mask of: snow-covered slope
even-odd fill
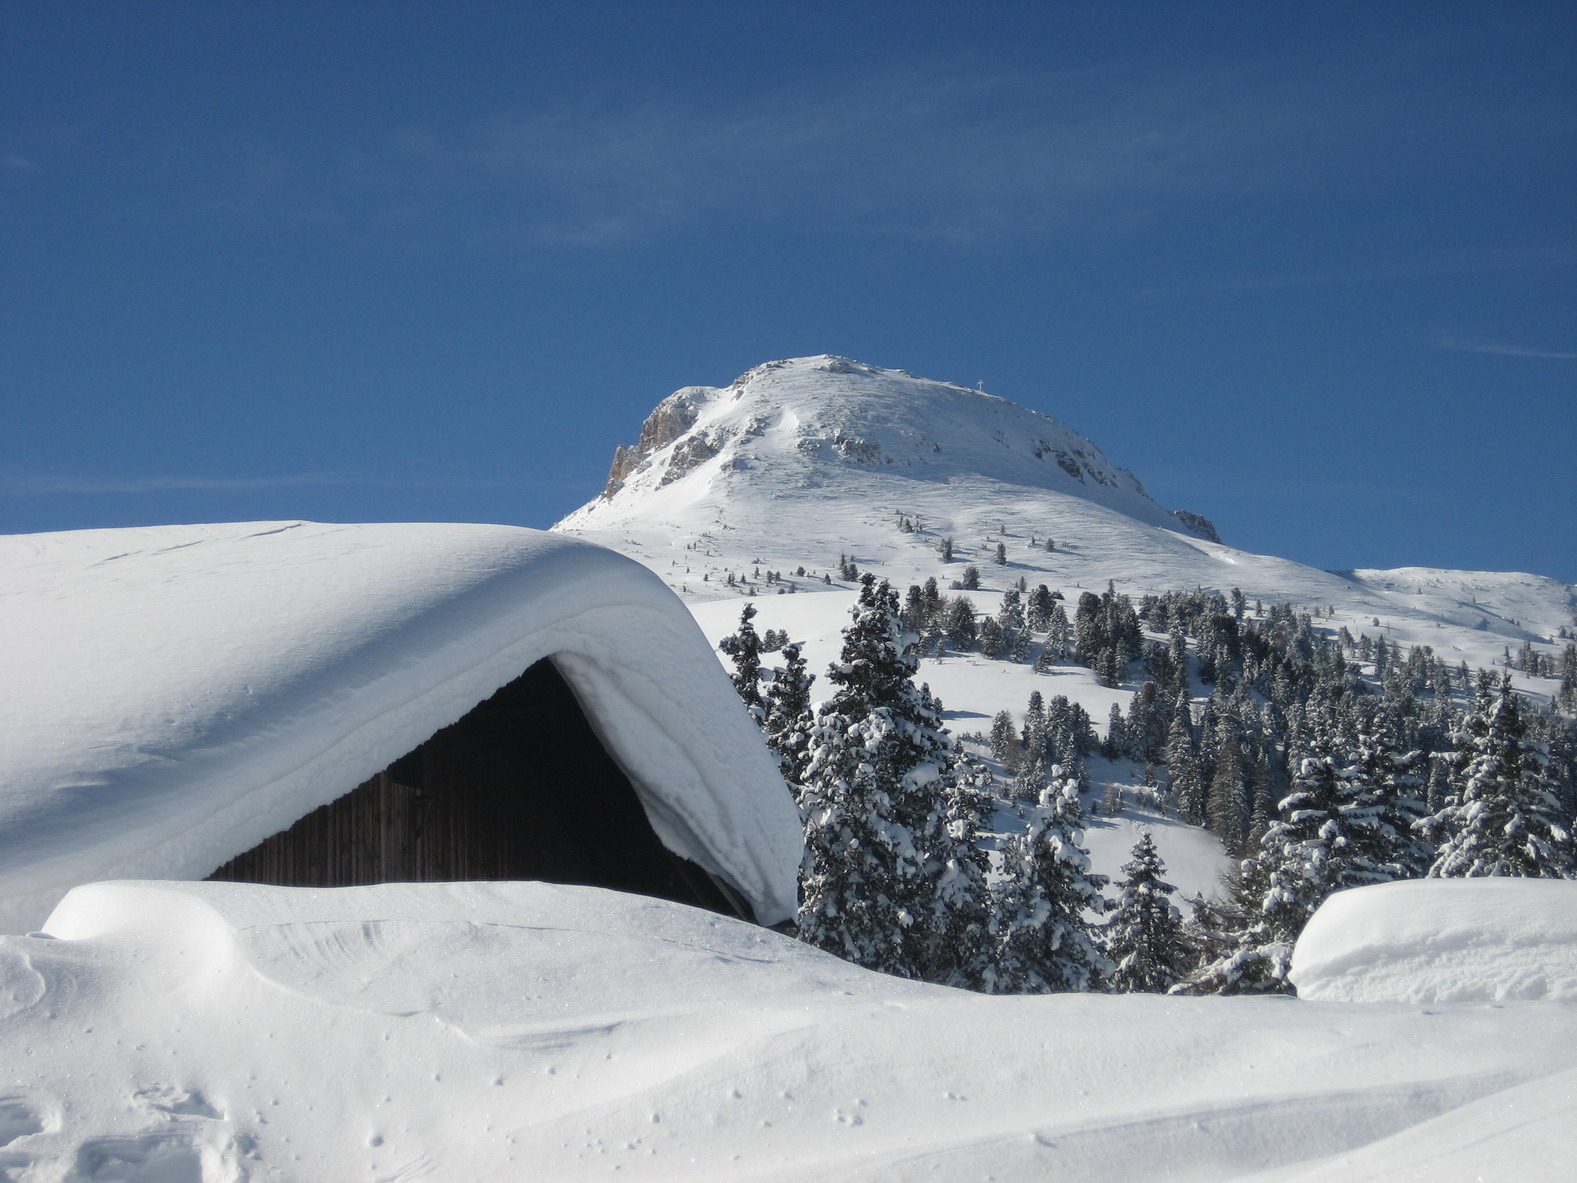
[[[983,479],[1071,495],[1153,525],[1175,527],[1181,523],[1153,503],[1134,475],[1111,465],[1094,444],[1059,422],[991,395],[837,357],[824,356],[766,363],[744,374],[727,388],[687,387],[667,397],[648,418],[638,445],[618,451],[605,495],[564,521],[563,528],[606,528],[630,516],[693,514],[704,505],[741,509],[740,501],[851,499],[890,487],[881,477],[940,487]]]
[[[403,756],[542,658],[553,656],[612,753],[632,777],[653,827],[666,846],[732,882],[767,923],[793,912],[800,837],[797,812],[774,764],[684,607],[642,566],[596,546],[534,530],[474,525],[330,525],[290,522],[90,531],[6,537],[0,546],[0,931],[35,928],[70,886],[127,875],[197,879]]]
[[[534,884],[430,884],[310,891],[227,884],[115,883],[73,891],[38,936],[0,938],[0,1171],[21,1180],[491,1180],[608,1178],[718,1180],[1086,1179],[1091,1180],[1559,1180],[1577,1149],[1577,1007],[1551,1002],[1426,1006],[1128,995],[982,996],[873,974],[765,930],[674,904],[593,889]]]
[[[1239,587],[1250,598],[1335,609],[1331,623],[1384,628],[1389,640],[1428,644],[1484,665],[1507,644],[1555,640],[1559,628],[1574,624],[1577,588],[1541,576],[1411,568],[1334,573],[1220,544],[1203,518],[1170,514],[1149,498],[1137,477],[1107,460],[1098,447],[1062,423],[989,394],[837,357],[819,356],[766,363],[723,387],[686,387],[665,398],[647,419],[638,444],[618,451],[606,492],[561,521],[553,529],[595,539],[640,559],[692,603],[780,590],[760,585],[755,569],[781,571],[797,592],[825,590],[841,553],[900,585],[934,575],[947,584],[967,564],[979,564],[991,589],[1021,576],[1059,588],[1103,589],[1109,580],[1128,593]],[[950,536],[956,561],[942,563],[937,547]],[[993,568],[997,543],[1004,545],[1009,563]],[[919,530],[901,530],[900,517],[919,523]],[[749,581],[729,588],[728,573]]]
[[[741,598],[754,597],[757,630],[780,629],[804,644],[811,669],[819,673],[835,657],[855,585],[839,577],[840,554],[902,589],[933,576],[944,590],[971,564],[981,572],[982,590],[968,593],[981,613],[995,613],[1008,586],[1046,584],[1072,602],[1111,583],[1130,596],[1181,589],[1242,590],[1252,602],[1287,603],[1317,614],[1316,627],[1379,637],[1403,646],[1428,645],[1446,662],[1487,668],[1527,641],[1553,654],[1560,630],[1577,622],[1577,588],[1537,575],[1410,569],[1332,573],[1213,541],[1213,528],[1190,514],[1193,529],[1148,498],[1139,480],[1066,425],[986,393],[835,357],[820,355],[754,367],[727,387],[686,387],[663,400],[647,419],[637,444],[618,451],[606,492],[553,527],[622,551],[647,565],[683,596],[713,643],[737,628]],[[1135,686],[1104,687],[1084,668],[1066,663],[1048,674],[974,654],[924,658],[919,674],[942,699],[955,732],[983,731],[1000,709],[1021,713],[1031,692],[1067,695],[1103,724],[1113,703],[1125,708]],[[1212,837],[1138,810],[1098,821],[1087,834],[1098,868],[1115,874],[1142,825],[1153,826],[1174,881],[1188,894],[1212,889],[1224,858]],[[1142,770],[1093,763],[1096,780],[1135,787]],[[1517,675],[1518,686],[1537,697],[1554,691],[1556,682]],[[938,553],[945,539],[952,539],[953,562]]]

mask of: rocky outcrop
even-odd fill
[[[630,474],[643,465],[653,453],[675,440],[696,422],[700,409],[711,392],[708,388],[690,387],[675,392],[663,400],[645,420],[638,442],[634,445],[620,445],[616,450],[603,497],[608,498],[618,491]]]
[[[1197,536],[1219,544],[1221,540],[1213,523],[1205,516],[1188,510],[1180,509],[1173,511],[1173,516],[1190,532]]]
[[[684,441],[675,448],[659,484],[664,486],[682,477],[699,465],[716,456],[720,450],[721,444],[703,432]]]
[[[623,485],[625,480],[638,466],[643,457],[636,446],[622,444],[617,446],[605,488],[602,494],[604,498],[612,497]]]

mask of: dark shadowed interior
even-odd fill
[[[534,879],[607,887],[675,900],[749,918],[748,905],[703,869],[665,849],[653,830],[630,781],[603,746],[571,689],[547,658],[384,771],[219,868],[211,879],[299,886],[348,886],[383,882]]]

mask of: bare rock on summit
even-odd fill
[[[706,388],[690,387],[676,391],[661,401],[644,422],[638,442],[634,445],[617,446],[603,497],[610,497],[620,489],[630,474],[642,466],[652,454],[680,437],[696,423],[700,409],[710,392]]]
[[[1187,530],[1197,536],[1216,543],[1222,543],[1213,521],[1201,514],[1184,509],[1173,510],[1174,515]]]

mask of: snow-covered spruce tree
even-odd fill
[[[810,708],[810,689],[816,675],[808,674],[799,643],[786,643],[781,650],[784,664],[773,671],[763,697],[763,714],[761,725],[768,745],[777,754],[785,779],[797,789],[808,761],[809,732],[814,721]]]
[[[1152,763],[1163,760],[1170,714],[1163,705],[1158,683],[1152,680],[1144,680],[1130,702],[1126,725],[1127,754],[1136,761]]]
[[[1242,748],[1238,735],[1228,732],[1219,745],[1207,792],[1205,811],[1207,827],[1220,839],[1228,853],[1241,854],[1248,828],[1250,807],[1244,770]]]
[[[951,772],[945,795],[944,822],[947,856],[942,863],[936,888],[939,928],[934,933],[934,975],[930,980],[973,990],[987,990],[996,960],[995,943],[990,928],[994,898],[988,885],[990,858],[979,838],[993,814],[993,798],[989,790],[993,777],[989,769],[963,754]]]
[[[1360,728],[1356,747],[1357,767],[1349,813],[1356,823],[1350,860],[1356,865],[1349,876],[1372,875],[1376,881],[1417,878],[1425,874],[1435,853],[1423,836],[1421,824],[1428,814],[1425,802],[1425,760],[1421,752],[1404,748],[1398,737],[1400,728],[1382,711]]]
[[[961,751],[941,725],[940,708],[927,689],[912,682],[917,663],[903,642],[896,593],[866,575],[838,661],[828,668],[828,680],[838,687],[809,730],[807,760],[800,797],[806,825],[806,845],[800,883],[799,936],[807,942],[872,969],[924,980],[968,985],[979,973],[966,932],[980,926],[986,893],[984,861],[974,840],[980,806],[957,800]]]
[[[1087,591],[1082,593],[1076,606],[1073,627],[1073,655],[1079,663],[1093,669],[1109,643],[1105,628],[1106,620],[1100,597],[1092,592]]]
[[[1294,942],[1316,907],[1335,890],[1384,880],[1354,860],[1356,836],[1365,828],[1351,809],[1356,798],[1348,781],[1353,770],[1340,768],[1332,756],[1306,757],[1280,806],[1280,816],[1265,833],[1256,856],[1243,862],[1229,887],[1234,907],[1227,911],[1240,927],[1225,935],[1226,952],[1200,968],[1184,987],[1191,993],[1292,992],[1286,978]]]
[[[1026,625],[1033,632],[1043,632],[1049,627],[1050,617],[1054,603],[1047,585],[1039,584],[1029,595],[1026,612]]]
[[[1016,771],[1019,753],[1017,728],[1011,713],[1005,709],[998,712],[994,718],[989,737],[990,746],[993,758],[1004,765],[1008,771]]]
[[[1048,616],[1046,631],[1045,651],[1050,654],[1050,661],[1064,660],[1069,654],[1069,644],[1070,627],[1064,608],[1060,602],[1054,602]]]
[[[1006,646],[1002,631],[996,620],[988,616],[981,621],[979,627],[979,651],[985,658],[996,659],[1003,657],[1006,652]]]
[[[1004,594],[1003,602],[998,614],[997,623],[1001,630],[1005,656],[1012,661],[1021,663],[1027,655],[1031,641],[1031,636],[1022,602],[1021,592],[1015,588],[1009,588]]]
[[[1204,826],[1205,788],[1197,757],[1188,752],[1169,769],[1169,792],[1175,804],[1179,817],[1193,825]]]
[[[1036,803],[1046,783],[1050,765],[1045,756],[1044,749],[1030,749],[1021,754],[1018,769],[1014,776],[1009,793],[1012,800],[1021,803]]]
[[[1373,815],[1358,769],[1341,756],[1306,757],[1280,806],[1280,819],[1271,825],[1262,842],[1259,857],[1267,866],[1270,881],[1262,910],[1270,920],[1273,939],[1292,941],[1318,905],[1335,890],[1389,881],[1396,877],[1394,868],[1365,857],[1373,842]]]
[[[1292,992],[1287,977],[1292,945],[1263,939],[1265,931],[1260,909],[1268,888],[1266,865],[1256,857],[1238,863],[1224,879],[1224,899],[1195,899],[1194,916],[1185,929],[1188,939],[1200,952],[1198,967],[1168,993],[1199,995],[1226,995]]]
[[[1467,724],[1460,784],[1452,802],[1432,820],[1431,829],[1444,837],[1428,876],[1433,877],[1510,876],[1577,879],[1577,856],[1573,836],[1574,820],[1549,769],[1547,745],[1530,739],[1519,697],[1512,691],[1509,678],[1502,678],[1498,692],[1482,704]]]
[[[1131,850],[1131,859],[1122,868],[1125,878],[1119,886],[1114,912],[1103,929],[1107,955],[1114,965],[1109,984],[1112,991],[1165,993],[1192,969],[1193,954],[1183,936],[1182,915],[1169,898],[1176,889],[1162,879],[1166,868],[1147,829]]]
[[[1044,748],[1047,744],[1048,730],[1048,723],[1044,697],[1038,689],[1030,693],[1027,702],[1021,738],[1026,751]],[[1037,787],[1034,794],[1037,798],[1041,787],[1044,787],[1044,777],[1041,784]]]
[[[1113,703],[1109,710],[1107,733],[1102,744],[1101,754],[1111,760],[1118,760],[1129,753],[1129,739],[1126,725],[1120,704]]]
[[[719,649],[732,660],[734,670],[731,679],[739,695],[759,724],[764,714],[764,705],[759,688],[761,661],[761,641],[752,623],[757,611],[755,607],[747,603],[743,606],[738,632],[721,639]]]
[[[942,629],[947,644],[956,650],[969,651],[975,648],[978,634],[973,603],[966,596],[958,596],[947,601],[943,612]]]
[[[1081,845],[1084,821],[1077,780],[1055,764],[1037,805],[1026,810],[1026,830],[1002,844],[1002,877],[998,887],[992,927],[997,941],[996,961],[987,986],[994,993],[1041,993],[1101,990],[1112,966],[1099,947],[1086,912],[1106,912],[1109,903],[1101,893],[1108,879],[1091,871],[1088,853]]]

